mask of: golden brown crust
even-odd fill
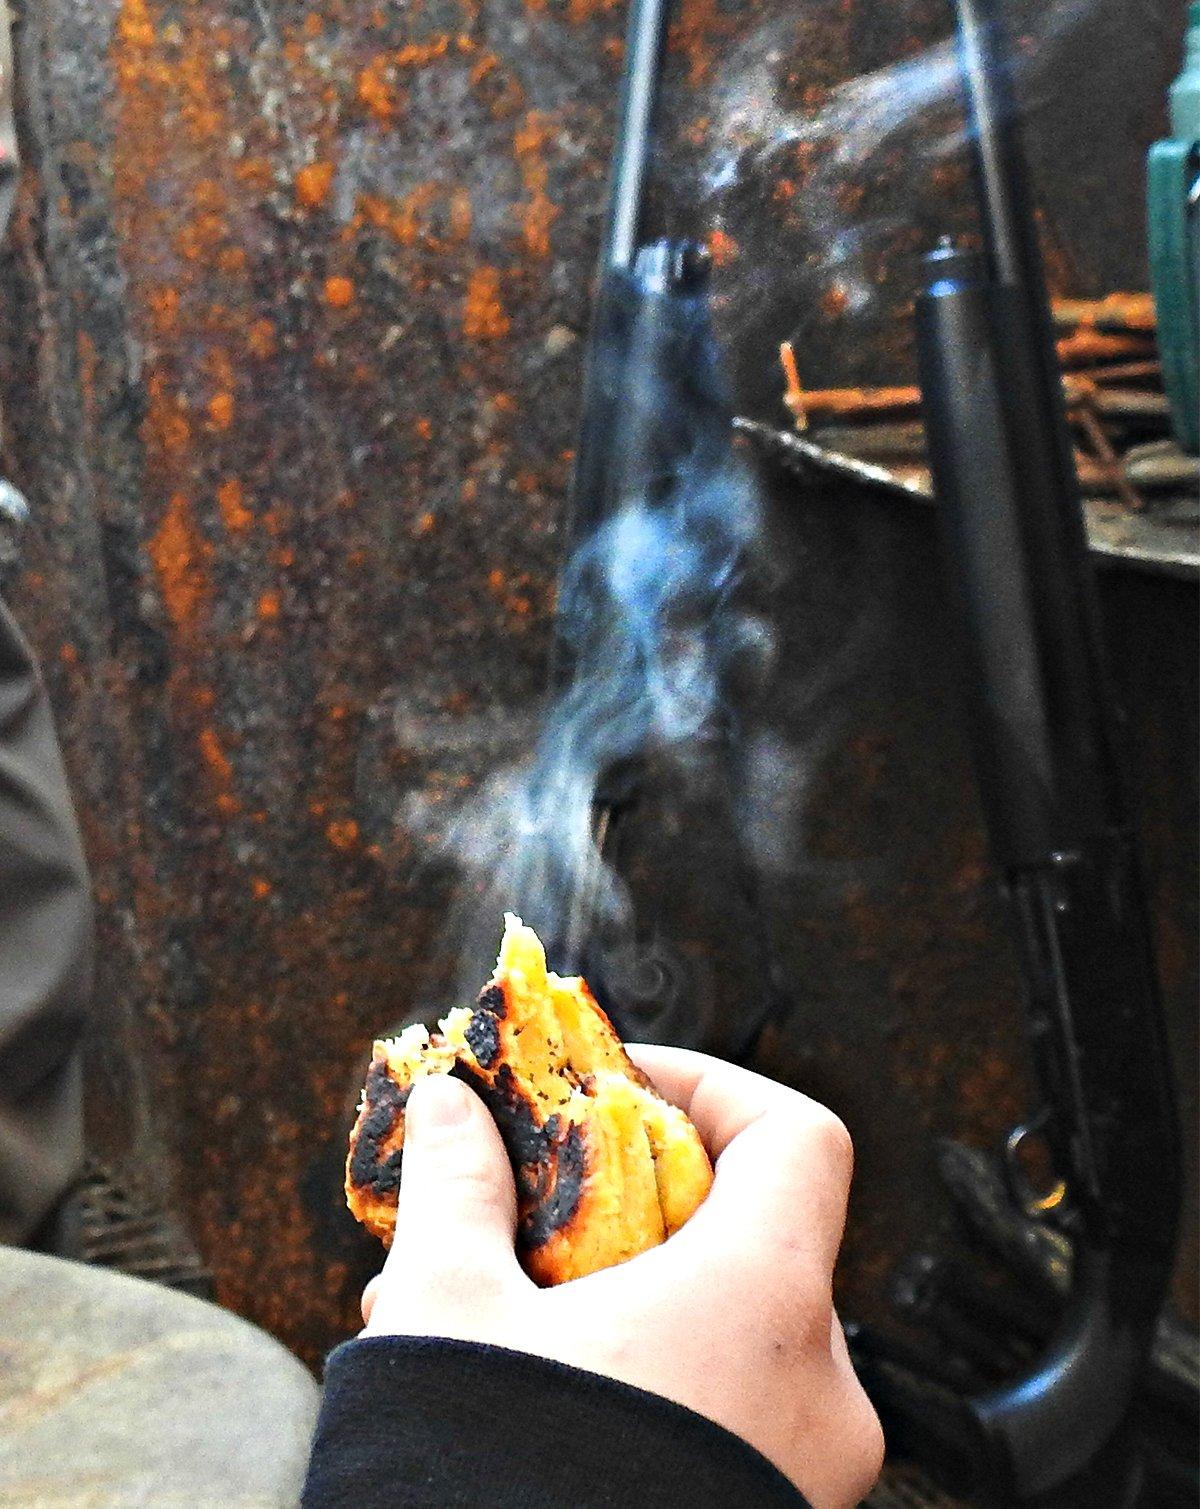
[[[527,1271],[539,1284],[550,1285],[613,1265],[659,1243],[682,1225],[709,1191],[713,1172],[698,1135],[683,1112],[663,1101],[629,1057],[611,1024],[582,980],[548,974],[543,949],[533,931],[509,917],[495,973],[473,1007],[452,1010],[432,1035],[419,1026],[376,1044],[350,1143],[346,1177],[348,1207],[363,1224],[389,1246],[395,1231],[405,1106],[414,1078],[431,1073],[455,1073],[481,1095],[495,1119],[513,1164],[518,1196],[518,1252]]]

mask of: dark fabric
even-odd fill
[[[83,1156],[81,1061],[80,1043],[91,991],[92,916],[88,877],[65,774],[44,691],[31,654],[5,605],[0,601],[0,1243],[18,1245],[28,1240],[75,1176]]]
[[[588,1372],[501,1348],[435,1338],[374,1337],[351,1341],[331,1353],[302,1509],[408,1509],[409,1505],[443,1509],[733,1509],[806,1509],[806,1501],[778,1470],[745,1442],[696,1413],[648,1393]]]

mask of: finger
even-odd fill
[[[688,1113],[715,1161],[715,1181],[708,1198],[675,1239],[696,1248],[715,1246],[733,1260],[738,1257],[781,1269],[799,1259],[812,1274],[831,1274],[843,1233],[853,1158],[847,1130],[833,1114],[808,1097],[751,1072],[687,1050],[630,1045],[631,1055],[665,1095]]]
[[[800,1262],[808,1274],[829,1286],[844,1230],[852,1167],[852,1149],[846,1129],[834,1115],[810,1104],[794,1109],[769,1109],[731,1140],[717,1160],[712,1190],[680,1235],[691,1232],[694,1240],[709,1240],[750,1261],[751,1265],[781,1270]]]
[[[711,1157],[716,1160],[732,1140],[771,1108],[797,1109],[797,1104],[812,1108],[815,1113],[825,1114],[823,1106],[794,1090],[750,1071],[692,1050],[655,1045],[628,1044],[628,1050],[635,1063],[648,1075],[661,1095],[686,1112],[697,1129]]]
[[[382,1279],[382,1273],[369,1280],[363,1291],[360,1303],[361,1314],[364,1325],[368,1324],[377,1299],[379,1287]]]
[[[465,1285],[475,1276],[492,1288],[501,1281],[522,1277],[515,1255],[516,1198],[512,1170],[496,1125],[479,1098],[462,1082],[444,1074],[416,1080],[405,1110],[405,1134],[396,1233],[380,1281],[380,1296],[394,1284],[444,1274]]]

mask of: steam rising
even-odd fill
[[[570,674],[546,711],[528,755],[499,769],[444,827],[443,850],[461,873],[460,900],[452,927],[462,962],[455,993],[474,990],[494,953],[498,920],[506,909],[516,911],[539,931],[558,964],[586,941],[590,974],[601,949],[604,969],[637,993],[666,983],[657,946],[645,938],[635,949],[633,910],[627,885],[600,852],[597,809],[615,819],[649,782],[681,792],[712,778],[728,745],[733,683],[762,667],[770,653],[769,633],[745,603],[745,583],[761,524],[755,486],[732,446],[729,408],[720,387],[704,299],[692,298],[670,307],[649,299],[634,327],[617,446],[618,490],[613,511],[573,549],[564,571],[559,602],[560,646]],[[405,826],[420,829],[432,815],[415,799],[404,809]]]
[[[437,841],[437,853],[455,864],[460,882],[448,940],[459,969],[447,987],[455,1000],[469,999],[489,968],[503,911],[517,911],[549,942],[553,965],[584,935],[633,995],[660,996],[671,958],[659,939],[635,936],[633,904],[627,882],[601,851],[597,813],[617,814],[649,784],[690,797],[730,773],[738,684],[756,682],[771,658],[771,635],[748,605],[748,586],[760,564],[761,515],[752,480],[731,449],[729,418],[703,302],[672,314],[650,300],[634,330],[619,436],[619,494],[598,527],[572,546],[561,584],[558,633],[572,672],[546,710],[481,734],[481,747],[520,746],[470,799],[448,812],[438,793],[412,792],[398,817],[408,831]],[[961,145],[958,72],[951,41],[814,94],[800,110],[787,69],[804,56],[804,26],[835,0],[814,0],[800,18],[760,25],[724,62],[706,105],[714,124],[700,180],[713,217],[720,225],[742,186],[775,182],[793,172],[808,264],[823,282],[836,282],[848,314],[864,310],[877,296],[867,257],[899,212],[881,196],[846,196],[852,179],[876,171],[883,148],[897,145],[939,163]],[[744,812],[743,835],[759,864],[778,870],[801,868],[799,814],[804,787],[833,729],[849,662],[861,657],[870,609],[806,684],[804,748],[791,747],[761,730],[743,741],[742,769],[760,790]],[[1028,100],[1046,78],[1051,47],[1090,7],[1091,0],[1058,0],[1041,8],[1020,42],[1022,92]],[[747,316],[755,287],[742,283],[734,325]],[[692,1000],[693,1029],[704,1028]]]
[[[843,311],[852,315],[864,311],[879,295],[871,276],[871,255],[913,208],[888,201],[884,155],[887,148],[902,148],[908,158],[936,166],[959,152],[964,138],[954,40],[947,38],[919,53],[815,93],[811,107],[798,109],[789,71],[805,53],[805,27],[833,10],[832,0],[810,0],[796,20],[767,22],[740,44],[723,66],[709,98],[713,127],[702,173],[706,194],[720,223],[731,195],[746,183],[771,183],[799,168],[799,192],[808,266],[819,281],[836,286]],[[1037,9],[1014,39],[1017,77],[1027,116],[1035,112],[1062,59],[1056,48],[1094,7],[1094,0],[1053,0]],[[859,181],[870,182],[872,191],[862,196],[846,194]]]

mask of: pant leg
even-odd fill
[[[82,1037],[92,986],[92,909],[86,865],[44,687],[30,651],[6,607],[0,601],[0,1244],[19,1245],[28,1240],[70,1183],[82,1160]]]

